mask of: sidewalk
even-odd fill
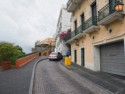
[[[81,77],[86,79],[100,87],[106,90],[107,91],[111,92],[113,94],[125,94],[125,77],[121,77],[112,75],[107,73],[99,72],[95,72],[85,68],[85,67],[74,64],[73,64],[70,66],[64,66],[64,63],[62,60],[60,63],[62,65],[66,68],[74,73],[75,73]]]

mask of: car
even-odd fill
[[[61,53],[57,52],[52,52],[49,56],[49,57],[50,62],[52,60],[61,60],[63,57]]]

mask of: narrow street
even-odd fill
[[[32,73],[33,68],[35,63],[39,60],[45,59],[47,57],[39,57],[35,59],[30,62],[24,66],[20,68],[16,69],[11,69],[4,71],[0,71],[0,94],[28,94],[29,90],[30,84]]]
[[[83,87],[79,84],[72,78],[67,74],[62,71],[59,67],[58,64],[59,66],[59,62],[52,61],[46,60],[45,61],[39,62],[36,68],[35,75],[34,83],[33,94],[94,94],[91,91],[84,87]]]

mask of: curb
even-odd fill
[[[72,70],[68,70],[66,67],[59,63],[59,66],[62,71],[66,73],[76,81],[84,87],[88,88],[90,90],[95,94],[115,94],[102,87],[98,85],[87,79],[80,76],[76,73],[72,72]]]
[[[44,58],[46,59],[37,60],[35,64],[34,65],[31,78],[29,90],[29,93],[27,94],[34,94],[32,92],[34,79],[35,75],[35,72],[37,64],[41,61],[46,60],[49,58]]]

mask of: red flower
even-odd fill
[[[59,35],[59,37],[63,40],[65,40],[67,36],[71,34],[70,30],[69,30],[65,32],[61,32]]]

